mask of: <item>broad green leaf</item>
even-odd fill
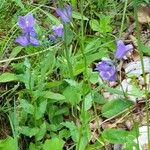
[[[101,44],[101,39],[99,38],[89,38],[86,43],[85,52],[85,53],[89,53],[87,52],[91,53],[92,51],[92,53],[97,51],[99,48],[100,46],[101,48],[102,42]]]
[[[122,129],[107,129],[103,131],[102,136],[104,139],[105,140],[111,142],[109,143],[118,144],[123,144],[127,142],[128,138],[128,136],[129,132]]]
[[[102,50],[98,50],[98,52],[88,55],[86,55],[88,64],[90,64],[94,61],[101,59],[101,58],[106,56],[107,54],[107,49],[100,49]]]
[[[64,141],[63,140],[56,137],[53,138],[49,140],[46,140],[43,146],[43,150],[63,150]]]
[[[42,102],[41,102],[37,108],[36,107],[35,117],[37,120],[41,118],[42,118],[42,117],[44,114],[46,110],[47,102],[47,100],[46,100]]]
[[[46,132],[46,123],[44,122],[40,127],[39,132],[37,133],[35,137],[37,141],[41,140],[44,136]]]
[[[67,113],[69,113],[69,108],[67,107],[63,107],[65,108],[58,109],[56,110],[54,115],[56,116],[61,115]]]
[[[69,79],[63,79],[71,86],[75,86],[75,88],[78,84],[75,80]]]
[[[130,105],[131,107],[133,103],[131,101],[127,100],[114,100],[107,102],[102,108],[102,115],[107,118],[109,118],[119,114],[130,107]]]
[[[78,91],[75,87],[69,86],[64,90],[63,94],[65,97],[67,102],[68,102],[73,105],[74,105],[78,104],[81,100],[81,94],[79,93],[79,89]]]
[[[150,54],[150,47],[143,44],[142,45],[142,51],[147,54]]]
[[[34,106],[31,104],[26,100],[22,99],[20,102],[20,106],[22,107],[23,111],[25,111],[25,112],[30,114],[34,114]]]
[[[65,38],[64,36],[65,40],[64,42],[68,45],[72,42],[73,38],[73,31],[71,30],[69,25],[65,24],[64,26],[65,34],[66,37]]]
[[[107,102],[104,97],[100,93],[97,92],[96,93],[94,93],[94,101],[97,102],[98,104],[105,104]],[[94,91],[93,91],[94,92]]]
[[[92,84],[96,84],[99,80],[99,74],[96,72],[92,72],[90,75],[90,79],[89,79]]]
[[[81,13],[77,12],[74,12],[73,10],[72,17],[79,20],[81,20],[83,17],[83,21],[84,20],[88,21],[89,20],[86,16],[82,16]]]
[[[16,139],[14,139],[11,137],[7,137],[6,139],[2,140],[0,140],[0,150],[17,150],[17,144],[15,140]]]
[[[54,80],[55,81],[49,82],[47,83],[46,87],[51,88],[60,86],[63,82],[62,81],[58,81]]]
[[[92,106],[92,96],[90,92],[89,94],[85,96],[85,102],[84,100],[85,103],[84,105],[85,109],[84,107],[85,111],[89,110]]]
[[[100,29],[100,32],[105,33],[113,31],[112,30],[112,28],[110,24],[110,18],[111,17],[102,15],[100,18],[100,27],[99,25]]]
[[[65,96],[64,96],[61,94],[48,91],[43,91],[45,92],[42,92],[43,97],[46,98],[56,100],[65,100]]]
[[[34,143],[30,143],[29,150],[37,150],[36,145]]]
[[[94,19],[90,20],[90,25],[92,29],[92,30],[96,31],[100,31],[100,25],[98,21]]]
[[[31,137],[36,135],[39,131],[39,128],[35,127],[37,128],[31,128],[27,126],[23,126],[19,128],[20,133],[24,134],[25,135],[30,137],[31,139]]]
[[[1,74],[0,77],[0,83],[4,83],[13,81],[17,81],[18,79],[16,75],[15,74],[6,72],[6,73]]]
[[[67,129],[61,129],[59,132],[59,137],[62,138],[69,139],[70,135],[70,131]]]

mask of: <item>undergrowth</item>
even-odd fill
[[[64,149],[69,150],[93,150],[108,149],[117,144],[122,144],[125,150],[139,149],[138,142],[139,133],[138,129],[141,125],[140,119],[134,115],[142,109],[146,113],[147,119],[147,127],[149,124],[149,105],[148,101],[149,97],[149,91],[147,87],[146,75],[144,69],[143,55],[146,55],[142,50],[149,49],[141,43],[140,34],[137,18],[132,17],[137,14],[138,7],[149,4],[149,1],[111,0],[79,0],[81,1],[71,0],[56,1],[50,0],[36,0],[32,1],[20,0],[3,0],[0,6],[0,12],[1,16],[0,25],[0,100],[0,150],[60,150]],[[115,52],[117,48],[116,41],[129,39],[123,39],[123,35],[127,32],[129,27],[134,21],[137,25],[136,29],[140,61],[141,59],[145,87],[141,93],[136,79],[132,76],[132,80],[135,84],[133,93],[129,93],[123,89],[121,83],[123,79],[128,78],[123,69],[118,69],[123,61]],[[35,20],[34,35],[19,25],[19,16],[27,16],[32,13]],[[64,19],[69,13],[62,17],[57,12],[57,8],[64,8],[69,5],[72,9],[72,13],[68,20],[64,22]],[[106,60],[106,67],[114,67],[114,72],[103,72],[97,65]],[[140,105],[130,100],[129,96],[136,96],[142,96],[145,101]],[[15,40],[20,36],[29,37],[28,41],[23,45]],[[113,95],[119,95],[111,100],[103,95],[106,91]],[[132,125],[128,129],[124,122],[130,119]],[[59,34],[55,31],[54,26],[59,26]],[[115,85],[111,86],[111,81],[116,81]],[[35,38],[36,42],[31,41],[31,38]],[[63,30],[60,25],[61,24],[63,25]],[[111,76],[107,77],[108,73]]]

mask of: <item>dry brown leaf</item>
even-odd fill
[[[137,48],[138,44],[137,46],[137,40],[135,36],[131,35],[129,35],[130,40],[131,40],[135,47],[136,46]]]
[[[138,19],[139,23],[143,24],[148,23],[150,22],[150,6],[145,6],[147,7],[143,7],[139,9],[138,14]]]

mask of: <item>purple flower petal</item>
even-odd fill
[[[31,32],[34,30],[35,19],[34,18],[32,14],[33,13],[30,13],[25,16],[19,16],[18,20],[18,24],[22,29],[24,33]]]
[[[97,64],[96,65],[96,69],[94,70],[101,71],[107,71],[111,69],[112,68],[114,67],[111,67],[115,65],[109,60],[105,61],[107,60],[104,60],[102,61]]]
[[[71,17],[72,15],[72,7],[70,5],[66,5],[65,8],[68,16]]]
[[[126,47],[126,51],[132,51],[133,49],[133,45],[131,44],[129,44],[124,47]]]
[[[71,6],[67,5],[63,8],[60,8],[56,9],[56,13],[61,17],[62,21],[66,23],[69,22],[70,22],[71,17],[72,13],[72,9]]]
[[[30,37],[30,43],[34,46],[38,46],[39,45],[39,41],[35,38],[34,37]]]
[[[52,26],[52,29],[55,34],[59,37],[63,37],[64,33],[63,29],[63,25],[61,24],[59,25]]]
[[[109,79],[109,81],[116,81],[116,73],[114,73]]]
[[[56,41],[56,37],[53,35],[48,35],[48,39],[52,42],[55,42]]]
[[[19,16],[18,20],[18,24],[22,29],[26,28],[26,21],[24,17],[23,16]]]
[[[36,38],[37,35],[35,30],[34,28],[35,20],[32,13],[29,13],[25,16],[20,16],[18,19],[18,24],[22,29],[23,35],[19,36],[16,40],[16,42],[22,45],[22,46],[26,46],[30,44],[34,45],[35,46],[39,45],[39,41]]]
[[[96,65],[96,69],[94,70],[97,70],[99,73],[102,79],[106,81],[115,81],[116,79],[116,68],[113,63],[109,60],[108,61],[104,60],[103,60]]]
[[[28,13],[25,17],[26,22],[26,26],[29,27],[33,28],[35,23],[35,20],[32,13]]]
[[[23,36],[19,36],[16,40],[16,42],[25,47],[26,46],[30,44],[26,35],[21,35]]]
[[[115,54],[115,58],[120,59],[121,59],[125,56],[126,56],[128,52],[133,50],[133,48],[132,44],[125,45],[123,41],[122,40],[118,40],[120,41],[117,41],[117,48]]]

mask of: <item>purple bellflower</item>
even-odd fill
[[[48,38],[53,44],[56,40],[56,36],[51,34],[49,36],[48,34]]]
[[[122,40],[118,40],[120,41],[117,41],[117,48],[115,54],[115,58],[120,59],[122,59],[125,55],[126,57],[127,53],[132,51],[133,49],[133,45],[131,44],[125,45],[123,41]]]
[[[64,35],[63,25],[61,23],[60,25],[56,25],[52,26],[52,29],[56,36],[59,37],[63,37]]]
[[[103,60],[97,64],[96,65],[95,71],[96,69],[99,73],[102,79],[106,81],[115,81],[116,79],[116,68],[113,63],[112,61],[108,60]]]
[[[39,45],[39,41],[36,39],[37,35],[35,29],[34,30],[35,20],[32,14],[33,13],[30,13],[25,16],[19,16],[18,20],[18,24],[22,29],[22,35],[17,38],[16,41],[16,42],[25,47],[26,46],[30,44],[34,45],[32,46],[37,46]]]
[[[64,23],[66,23],[70,22],[72,14],[72,9],[70,5],[67,5],[63,8],[57,8],[56,11],[57,15],[60,16],[60,17]]]

